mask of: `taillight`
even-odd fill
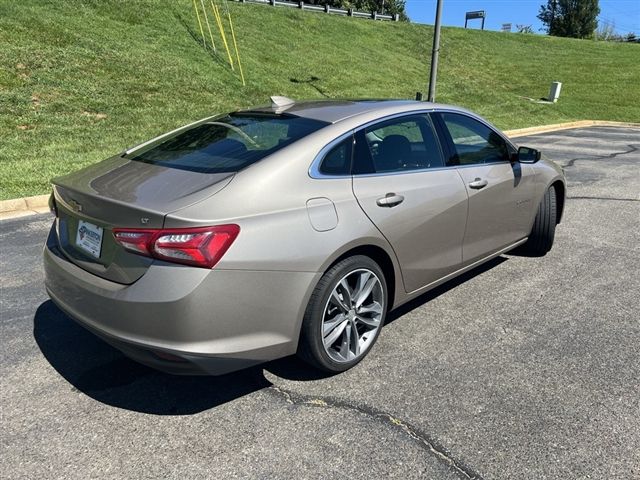
[[[240,230],[239,225],[232,224],[207,227],[176,229],[139,229],[117,228],[113,230],[114,238],[122,247],[131,252],[167,261],[207,268],[213,268],[235,240]]]

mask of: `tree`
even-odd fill
[[[596,40],[616,42],[637,42],[636,33],[630,32],[625,35],[617,32],[615,28],[615,23],[612,21],[602,21],[599,25],[595,35]]]
[[[596,39],[604,41],[611,41],[616,39],[617,35],[615,29],[615,23],[607,21],[603,21],[598,27],[596,34]]]
[[[521,24],[516,24],[517,33],[528,34],[532,34],[534,33],[533,29],[531,25]]]
[[[545,26],[545,29],[549,35],[564,37],[583,38],[589,38],[593,36],[597,26],[597,18],[600,12],[599,4],[599,0],[547,0],[547,5],[541,5],[538,17]]]

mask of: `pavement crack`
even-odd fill
[[[589,196],[567,196],[566,199],[577,200],[596,200],[615,201],[638,202],[640,202],[640,197],[639,199],[627,198],[605,197]]]
[[[615,158],[619,156],[637,152],[640,148],[636,146],[631,144],[627,144],[628,150],[623,151],[619,152],[615,152],[607,155],[583,157],[577,157],[569,160],[566,164],[562,165],[562,168],[568,168],[573,167],[576,161],[589,160],[593,160],[593,161],[605,159],[610,159]]]
[[[421,448],[433,455],[459,477],[465,480],[482,480],[482,476],[467,466],[462,462],[454,458],[448,450],[434,439],[409,423],[396,417],[389,413],[372,407],[353,404],[342,400],[330,397],[318,397],[299,394],[274,385],[265,389],[273,395],[277,396],[291,405],[345,410],[355,412],[398,430],[419,444]]]

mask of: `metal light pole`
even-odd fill
[[[433,102],[435,98],[436,79],[437,73],[439,50],[440,38],[441,22],[442,0],[437,0],[436,18],[435,21],[433,45],[430,75],[428,99],[429,102]]]

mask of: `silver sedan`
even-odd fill
[[[296,353],[316,367],[329,372],[341,372],[357,364],[371,350],[389,311],[446,281],[514,248],[538,257],[552,248],[555,228],[562,216],[566,189],[562,170],[534,149],[517,146],[484,119],[462,108],[414,101],[345,101],[297,102],[275,96],[269,106],[207,118],[164,135],[67,176],[54,179],[51,206],[57,215],[44,250],[47,292],[65,313],[135,360],[170,373],[220,374]]]

